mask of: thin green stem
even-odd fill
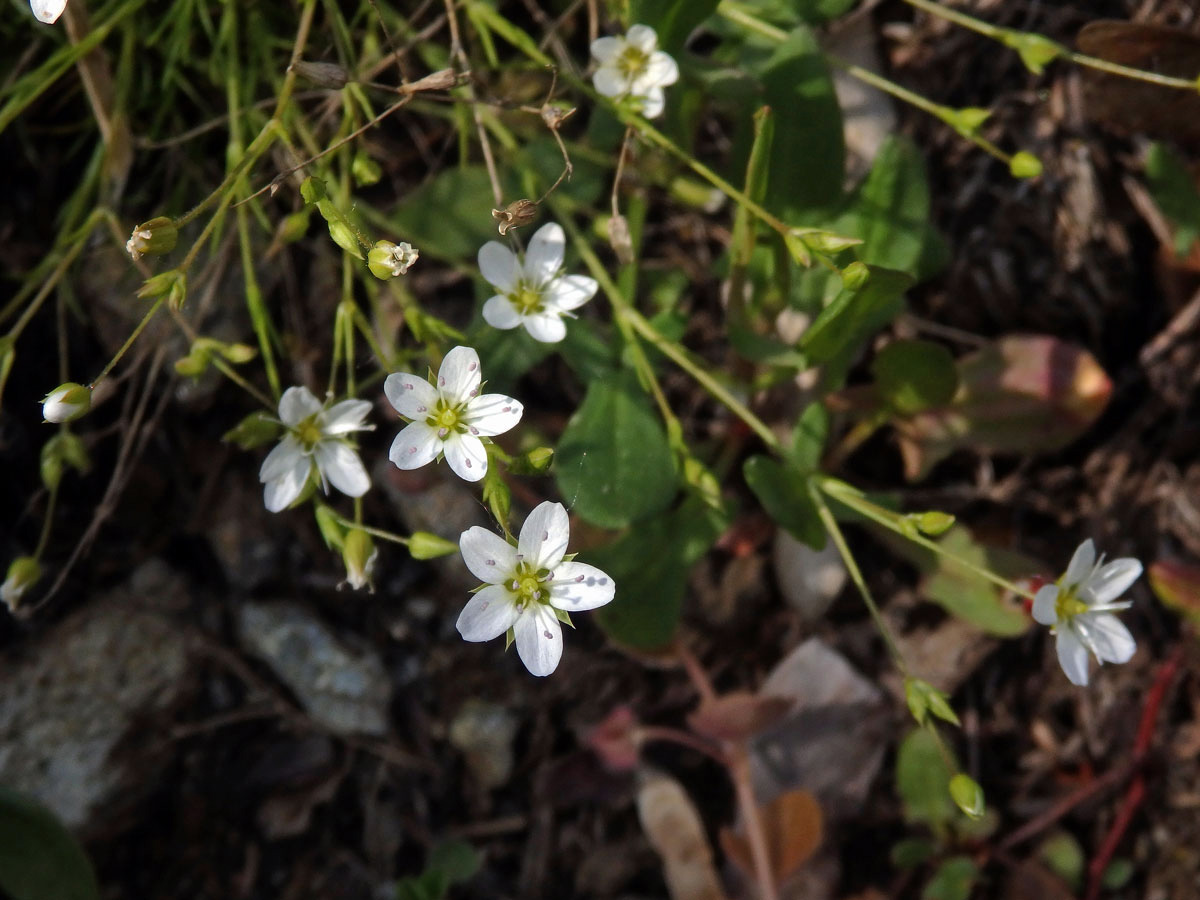
[[[349,519],[330,509],[332,516],[337,522],[345,527],[356,530],[360,530],[372,536],[408,547],[412,538],[405,537]]]
[[[49,489],[49,492],[45,514],[38,542],[33,554],[34,560],[40,560],[47,544],[51,533],[54,513],[59,487],[58,483]]]
[[[107,376],[137,339],[166,300],[166,296],[164,295],[158,298],[144,316],[140,322],[97,377],[88,386],[93,389]]]

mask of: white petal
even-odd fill
[[[519,423],[523,413],[523,405],[512,398],[499,394],[487,394],[474,399],[467,404],[464,418],[471,434],[481,436],[494,436],[506,432]]]
[[[532,237],[525,255],[524,270],[528,282],[539,287],[548,283],[563,265],[565,250],[565,235],[561,226],[556,223],[547,223],[537,230]]]
[[[264,491],[264,504],[269,512],[278,512],[288,507],[299,497],[306,485],[311,471],[312,459],[302,454],[292,457],[292,465],[267,482]]]
[[[1087,649],[1071,627],[1063,627],[1058,630],[1056,645],[1056,651],[1061,666],[1069,681],[1079,686],[1086,686],[1088,682],[1088,656]]]
[[[602,64],[619,55],[625,47],[624,38],[608,36],[599,38],[591,43],[590,52],[595,59]]]
[[[1032,616],[1034,620],[1043,625],[1052,626],[1057,623],[1057,616],[1056,605],[1060,588],[1054,584],[1045,584],[1036,592],[1032,607]]]
[[[1084,598],[1095,604],[1104,604],[1114,601],[1124,593],[1142,573],[1142,564],[1135,558],[1121,558],[1103,566],[1089,578],[1081,590],[1089,596]]]
[[[1075,551],[1062,580],[1063,586],[1070,586],[1078,584],[1091,573],[1095,564],[1096,554],[1094,544],[1091,539],[1086,539]]]
[[[456,623],[456,627],[463,639],[472,642],[479,642],[491,640],[503,634],[518,621],[519,611],[513,602],[511,593],[505,588],[499,585],[490,585],[474,595],[461,612]]]
[[[482,309],[482,315],[487,324],[497,329],[504,330],[515,328],[521,323],[522,317],[520,313],[507,297],[500,295],[496,295],[487,300]]]
[[[522,323],[528,332],[534,339],[544,343],[556,343],[562,341],[566,335],[566,326],[559,314],[548,312],[525,317]]]
[[[650,26],[639,24],[631,26],[625,38],[628,43],[647,54],[653,53],[657,44],[657,36],[655,30]]]
[[[447,462],[454,473],[466,481],[475,482],[480,480],[486,475],[488,464],[486,451],[481,441],[474,436],[454,433],[447,437],[443,443],[443,451]]]
[[[317,444],[314,453],[319,471],[335,488],[350,497],[360,497],[370,488],[370,480],[358,454],[348,445],[338,440],[326,440]]]
[[[562,655],[562,638],[561,627],[551,608],[539,603],[534,603],[525,609],[514,625],[515,640],[519,657],[531,674],[538,676],[547,676],[556,669]]]
[[[641,101],[641,112],[644,117],[648,119],[657,118],[663,111],[665,107],[665,96],[662,88],[654,87],[640,97]]]
[[[436,406],[438,394],[435,388],[425,379],[409,373],[392,373],[385,379],[384,388],[388,401],[399,414],[413,421],[423,421],[432,409]]]
[[[260,481],[265,482],[274,480],[297,465],[297,459],[304,459],[305,454],[298,441],[292,435],[286,435],[272,450],[264,460],[259,473]]]
[[[321,415],[321,431],[327,435],[338,435],[360,430],[367,430],[373,427],[364,425],[363,421],[370,411],[371,402],[363,400],[346,400],[336,404]]]
[[[456,346],[446,354],[439,369],[437,387],[442,396],[456,406],[466,402],[478,391],[481,384],[481,372],[478,353],[471,347]]]
[[[288,388],[281,397],[279,405],[279,418],[286,426],[293,427],[310,416],[320,412],[323,406],[317,399],[306,387],[300,386]]]
[[[615,591],[615,582],[605,573],[596,567],[582,563],[563,562],[554,570],[550,601],[553,606],[571,612],[590,610],[607,604],[613,599]]]
[[[1082,614],[1076,617],[1073,623],[1083,640],[1102,662],[1123,663],[1128,661],[1133,655],[1136,649],[1136,642],[1125,625],[1115,616],[1104,613],[1099,614]]]
[[[556,570],[565,554],[569,538],[569,518],[562,504],[545,500],[533,510],[522,526],[519,537],[517,551],[520,558],[533,564],[536,569]]]
[[[422,422],[413,422],[404,428],[393,441],[389,453],[389,458],[400,470],[409,470],[418,468],[432,462],[442,450],[443,443],[436,430]]]
[[[610,97],[617,97],[629,91],[630,82],[628,78],[614,66],[608,65],[603,65],[593,73],[593,83],[595,90],[603,96]]]
[[[506,246],[494,241],[489,241],[480,250],[477,257],[478,266],[483,277],[502,293],[510,293],[515,287],[521,272],[519,263],[515,255]]]
[[[576,309],[590,300],[595,294],[598,288],[598,283],[593,279],[587,276],[577,275],[569,275],[555,279],[547,288],[544,295],[546,304],[560,310],[568,311]]]
[[[501,537],[481,526],[474,526],[460,535],[460,550],[467,567],[475,577],[488,584],[499,584],[509,577],[516,567],[516,549]]]
[[[53,24],[60,16],[65,8],[67,0],[31,0],[31,8],[36,18],[40,21],[47,24]]]
[[[660,88],[674,83],[678,80],[679,72],[677,64],[671,56],[660,51],[652,54],[646,66],[633,80],[631,86],[631,93],[643,95],[655,88]]]

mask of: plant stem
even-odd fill
[[[163,295],[158,298],[144,316],[140,322],[97,377],[90,383],[89,388],[94,389],[111,371],[137,339],[165,301],[167,296]]]

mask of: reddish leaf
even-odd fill
[[[815,798],[808,791],[794,790],[781,795],[760,810],[771,867],[776,883],[782,882],[810,859],[821,843],[823,830],[823,815]],[[733,862],[750,878],[754,878],[754,867],[749,845],[744,835],[724,827],[720,834],[721,846],[727,857]]]
[[[791,702],[784,698],[747,692],[734,692],[719,696],[704,702],[687,717],[689,727],[698,734],[718,740],[742,741],[754,736],[779,720],[790,711]]]
[[[591,730],[585,738],[585,743],[601,760],[609,768],[618,771],[630,770],[636,767],[639,757],[639,745],[636,732],[639,723],[631,709],[626,706],[619,706],[614,709],[602,722]]]
[[[1167,606],[1200,626],[1200,565],[1177,559],[1164,559],[1157,561],[1151,565],[1148,572],[1150,585],[1156,596]]]
[[[1111,393],[1111,381],[1089,352],[1052,337],[1041,335],[1010,335],[958,361],[960,387],[951,404],[896,421],[907,479],[916,480],[924,477],[935,464],[957,449],[967,447],[994,453],[1030,453],[1058,450],[1081,436],[1103,412]]]

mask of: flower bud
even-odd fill
[[[527,199],[521,199],[509,204],[504,210],[492,209],[492,215],[498,222],[498,230],[501,235],[507,234],[508,230],[525,225],[531,222],[537,217],[538,207],[534,201]]]
[[[177,228],[173,220],[168,217],[157,217],[135,227],[125,247],[134,261],[145,255],[160,255],[168,253],[175,248],[178,237]]]
[[[432,533],[419,531],[412,534],[409,540],[408,548],[412,558],[420,560],[431,559],[451,554],[459,551],[459,545]]]
[[[985,799],[981,786],[966,774],[959,773],[950,780],[949,791],[954,802],[964,814],[973,819],[978,819],[983,816],[985,808]]]
[[[16,558],[10,565],[5,581],[0,586],[0,600],[9,608],[10,612],[15,612],[21,597],[38,582],[41,576],[41,567],[35,558],[25,556]]]
[[[342,547],[343,559],[347,573],[346,581],[355,591],[367,587],[373,592],[371,577],[379,554],[370,537],[360,529],[353,529],[345,535]]]
[[[88,412],[91,404],[91,389],[76,383],[69,382],[60,386],[46,396],[43,401],[43,416],[46,423],[62,423],[75,420]]]
[[[64,467],[68,465],[82,473],[90,469],[90,460],[82,440],[67,429],[60,429],[42,448],[40,459],[40,473],[43,483],[48,490],[55,490],[61,481]]]
[[[614,215],[607,221],[607,237],[610,245],[622,265],[627,265],[633,262],[634,256],[631,237],[628,222],[623,215]]]
[[[555,451],[549,447],[537,447],[513,459],[510,468],[513,474],[524,475],[537,475],[546,474],[550,469]]]
[[[1032,178],[1041,175],[1043,171],[1043,166],[1039,158],[1026,151],[1020,151],[1012,156],[1010,163],[1010,173],[1016,178]]]
[[[186,296],[186,275],[178,270],[171,270],[159,274],[147,279],[137,293],[138,297],[142,299],[156,299],[165,295],[168,303],[172,308],[177,310],[181,307]]]
[[[439,90],[447,90],[457,85],[459,77],[455,70],[447,68],[430,74],[416,81],[400,87],[404,93],[414,93]]]
[[[367,261],[369,270],[379,279],[385,280],[405,274],[408,270],[419,258],[419,251],[406,241],[396,244],[386,241],[378,241],[368,253]]]
[[[351,171],[356,184],[360,186],[368,186],[378,183],[382,176],[381,166],[365,153],[358,152],[352,160]]]

